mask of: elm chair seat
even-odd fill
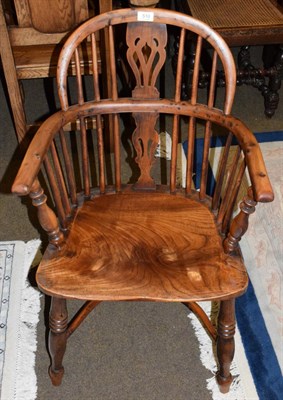
[[[97,197],[85,203],[76,215],[66,246],[62,252],[48,252],[41,263],[37,273],[37,283],[44,292],[54,296],[75,297],[79,299],[98,300],[132,300],[188,301],[214,300],[233,294],[238,295],[244,292],[248,282],[246,270],[241,259],[235,259],[224,253],[221,238],[217,231],[213,216],[207,207],[194,200],[160,193],[148,194],[123,193]]]

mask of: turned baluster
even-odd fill
[[[235,346],[234,342],[235,326],[235,298],[230,300],[222,301],[220,304],[220,309],[218,319],[217,344],[217,355],[219,363],[219,370],[216,377],[221,393],[227,393],[233,380],[233,378],[230,372],[230,367],[234,356]]]
[[[30,194],[29,194],[32,200],[32,204],[37,208],[38,217],[40,225],[47,233],[49,238],[49,242],[56,247],[60,248],[64,242],[64,235],[60,230],[57,218],[55,214],[46,203],[47,201],[47,197],[44,192],[37,178],[36,178],[31,188]]]
[[[49,369],[49,374],[53,385],[57,386],[61,384],[64,372],[64,368],[62,363],[66,348],[67,336],[68,314],[66,304],[66,299],[52,297],[51,303],[51,307],[49,317],[49,326],[50,330],[49,337],[49,350],[51,358],[51,365]]]
[[[254,199],[252,189],[253,188],[249,187],[247,195],[243,200],[240,205],[241,210],[237,216],[232,221],[229,233],[227,237],[224,241],[224,251],[229,254],[236,252],[238,248],[240,239],[246,232],[248,227],[249,217],[255,211],[255,207],[257,203]]]

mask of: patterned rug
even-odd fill
[[[283,263],[283,146],[283,132],[275,132],[271,134],[260,134],[256,135],[261,147],[266,165],[275,195],[274,202],[267,204],[259,204],[255,213],[251,216],[249,228],[241,243],[241,247],[250,278],[250,283],[247,293],[238,299],[236,312],[239,328],[260,400],[282,400],[283,388],[283,291],[282,285]]]
[[[37,385],[36,384],[36,377],[34,369],[36,345],[36,329],[38,321],[38,315],[40,308],[40,295],[38,291],[30,286],[27,280],[27,275],[40,245],[39,239],[26,243],[18,241],[14,242],[0,242],[0,396],[1,400],[34,400],[36,396]]]

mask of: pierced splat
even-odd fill
[[[165,47],[167,43],[167,31],[166,26],[162,24],[144,23],[143,25],[135,23],[129,23],[127,29],[126,39],[128,48],[127,53],[127,58],[130,66],[131,66],[136,82],[136,86],[132,93],[134,98],[159,98],[159,92],[155,85],[161,69],[164,64],[166,57]]]
[[[158,115],[157,113],[134,113],[133,116],[135,120],[136,124],[136,129],[133,133],[132,137],[132,141],[135,149],[137,153],[136,161],[139,166],[140,170],[140,176],[136,184],[135,183],[135,188],[144,189],[155,189],[156,185],[154,180],[150,174],[151,168],[155,160],[154,156],[158,143],[159,136],[156,130],[154,129]]]
[[[156,86],[157,79],[166,59],[166,54],[165,47],[167,43],[167,31],[166,26],[162,24],[146,23],[142,24],[142,30],[140,24],[130,23],[127,28],[127,37],[126,37],[128,49],[127,54],[127,59],[135,77],[136,85],[132,93],[133,98],[154,99],[159,97],[159,92]],[[140,176],[135,187],[141,189],[155,189],[155,183],[150,174],[151,168],[154,161],[154,156],[158,143],[158,134],[155,128],[158,113],[152,112],[146,113],[133,113],[136,125],[136,129],[132,136],[132,141],[137,154],[136,161],[140,168]]]

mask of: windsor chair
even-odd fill
[[[139,300],[183,303],[199,316],[216,345],[219,364],[217,380],[223,392],[227,391],[233,379],[229,370],[234,352],[235,312],[234,307],[236,298],[245,292],[248,279],[238,242],[247,229],[249,215],[254,212],[256,203],[273,201],[273,194],[258,143],[253,135],[242,122],[230,115],[235,89],[235,66],[229,49],[221,37],[205,24],[189,16],[169,10],[143,8],[118,10],[97,16],[83,24],[68,39],[60,55],[57,74],[58,90],[62,109],[46,120],[36,134],[29,147],[12,188],[13,192],[21,196],[29,195],[38,213],[39,222],[49,238],[49,243],[37,272],[37,282],[40,289],[52,298],[49,319],[49,349],[52,359],[49,374],[54,385],[60,385],[64,371],[62,364],[67,340],[86,317],[101,301]],[[109,98],[102,98],[99,88],[95,34],[107,26],[109,30],[110,67],[112,87]],[[166,65],[167,27],[172,26],[180,30],[180,38],[176,78],[171,93],[159,94],[164,90],[161,71]],[[186,35],[195,35],[197,42],[192,95],[189,101],[181,101],[182,74]],[[206,105],[198,103],[198,79],[201,49],[204,44],[211,47],[213,54],[210,90]],[[91,41],[92,53],[93,100],[84,102],[80,69],[79,48],[85,39]],[[208,189],[211,136],[220,130],[226,139],[212,193]],[[164,174],[159,173],[162,166],[155,157],[160,131],[165,126],[172,136],[171,159]],[[177,148],[180,135],[188,138],[186,178],[185,188],[177,182]],[[110,166],[106,163],[102,117],[113,114],[114,156]],[[223,110],[213,108],[215,90],[216,68],[220,61],[226,74],[226,92],[223,101]],[[129,84],[134,83],[127,93],[121,84],[119,58],[115,55],[122,39],[127,43],[126,60],[122,69],[128,68]],[[73,105],[69,100],[67,74],[70,62],[74,57],[77,73],[77,99]],[[221,306],[216,330],[198,302],[216,300]],[[82,299],[87,302],[69,324],[66,301],[71,299]],[[235,217],[233,213],[244,174],[249,174],[251,183]],[[196,168],[194,147],[199,135],[203,135],[204,143],[200,162],[201,168]],[[49,199],[48,203],[39,176],[41,168],[48,181]],[[64,132],[64,125],[78,119],[80,123],[75,132]],[[88,118],[96,118],[96,131],[89,130],[87,125]],[[126,25],[125,37],[115,34],[120,24]],[[124,139],[124,130],[132,130],[131,143]],[[98,147],[94,156],[94,143]],[[112,179],[109,169],[114,170]],[[73,143],[78,143],[77,152]]]

